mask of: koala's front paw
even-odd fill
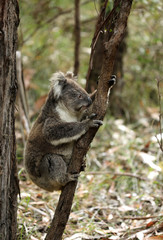
[[[112,75],[110,80],[108,81],[109,87],[109,88],[113,86],[116,82],[116,75]]]
[[[93,113],[92,114],[88,116],[88,120],[87,120],[89,123],[89,127],[101,127],[99,126],[103,125],[103,121],[94,119],[97,115],[98,114]]]

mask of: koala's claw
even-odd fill
[[[101,127],[99,126],[103,125],[103,121],[99,120],[93,120],[93,124],[92,127]]]
[[[81,175],[76,173],[74,174],[69,174],[69,180],[72,181],[77,181],[79,176]]]
[[[96,117],[97,115],[98,114],[92,113],[89,117],[89,119],[92,119]]]
[[[112,87],[116,82],[116,75],[112,75],[110,80],[108,81],[109,85],[109,87]]]

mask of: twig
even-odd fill
[[[127,233],[127,235],[126,233],[124,239],[122,236],[121,240],[125,240],[134,239],[136,235],[140,232],[144,234],[155,232],[163,228],[163,223],[159,224],[157,223],[156,222],[157,226],[152,226],[151,228],[147,229],[143,229],[143,228],[143,226],[141,231],[135,231],[135,233],[134,233],[128,237],[126,236],[130,234]],[[144,227],[145,228],[146,228],[146,226]]]
[[[54,7],[56,10],[56,8],[58,9],[58,13],[56,14],[52,17],[43,22],[41,22],[39,21],[37,26],[36,29],[34,29],[32,33],[27,36],[27,37],[23,42],[23,44],[27,42],[29,39],[30,41],[30,38],[34,36],[37,32],[39,30],[46,24],[48,24],[52,22],[56,19],[63,15],[65,15],[70,13],[75,10],[73,9],[75,8],[70,8],[66,10],[62,10],[64,9],[58,7]],[[85,5],[90,2],[91,2],[91,0],[87,0],[82,3],[81,4],[81,5]]]
[[[30,33],[28,37],[27,35],[27,37],[23,42],[22,44],[25,44],[29,39],[30,41],[30,38],[34,36],[38,31],[39,30],[45,25],[50,23],[54,21],[56,19],[62,15],[64,15],[70,13],[75,9],[73,8],[69,8],[71,9],[65,10],[66,11],[61,10],[55,15],[52,17],[48,19],[44,22],[38,22],[38,24],[36,28],[35,28],[31,34]]]
[[[160,215],[156,216],[144,216],[134,217],[130,216],[124,217],[119,217],[123,219],[136,220],[145,220],[153,218],[159,218],[163,217],[163,215]]]
[[[23,206],[31,208],[31,209],[40,214],[43,216],[49,217],[50,216],[46,213],[37,208],[36,208],[29,204],[27,204],[24,202],[22,202],[21,205],[23,205]]]
[[[140,180],[149,181],[149,179],[138,175],[137,174],[127,173],[122,173],[107,171],[105,171],[101,172],[103,171],[100,171],[96,172],[85,172],[82,174],[89,175],[105,175],[105,174],[117,176],[124,176],[136,178]]]

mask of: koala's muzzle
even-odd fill
[[[88,107],[92,104],[92,100],[89,96],[87,99],[87,103],[86,107]]]
[[[92,99],[90,97],[86,97],[84,100],[82,105],[84,106],[81,106],[86,108],[89,107],[92,103]]]
[[[83,111],[89,107],[92,103],[92,101],[90,97],[85,97],[80,103],[80,104],[77,109],[77,111]]]

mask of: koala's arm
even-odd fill
[[[79,139],[82,135],[86,133],[90,127],[98,127],[103,124],[102,123],[100,120],[93,120],[91,116],[90,118],[85,120],[81,122],[65,122],[57,123],[51,118],[47,119],[45,122],[43,129],[43,134],[46,140],[47,141],[53,145],[56,146],[64,143],[68,143],[75,140]],[[93,115],[92,115],[93,117],[95,116]]]

